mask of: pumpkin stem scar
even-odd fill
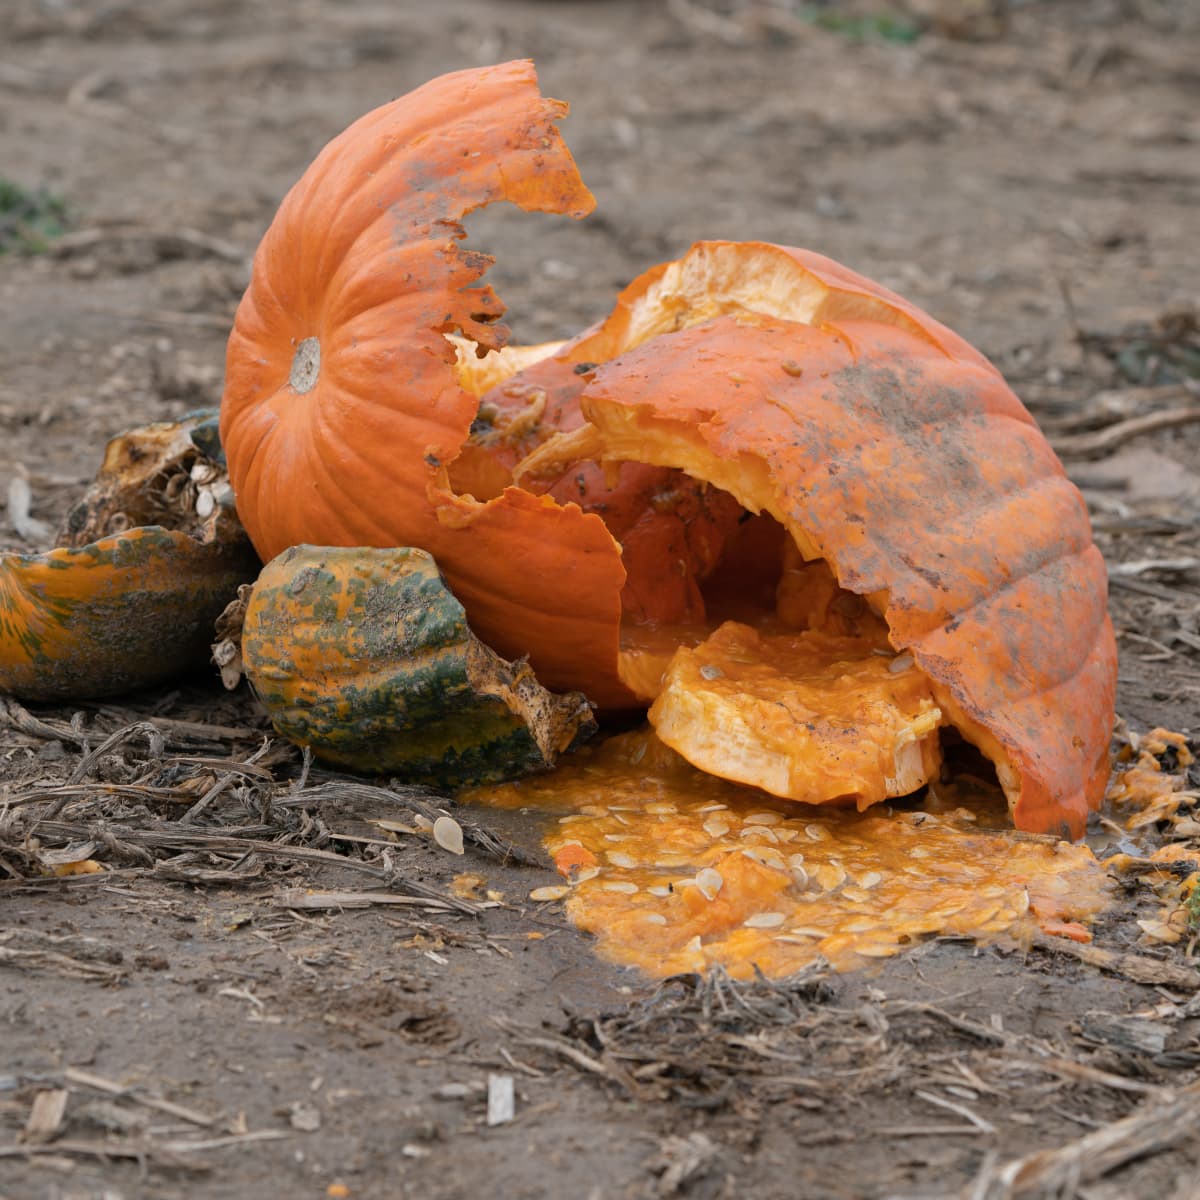
[[[289,386],[298,394],[307,394],[319,380],[321,355],[319,339],[315,337],[308,337],[301,341],[296,349],[288,379]]]

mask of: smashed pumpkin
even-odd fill
[[[295,546],[265,566],[247,601],[240,637],[244,671],[279,732],[324,761],[362,771],[388,772],[446,787],[507,778],[552,766],[558,754],[596,729],[590,707],[582,694],[552,695],[539,685],[527,663],[507,663],[472,635],[462,607],[447,588],[431,556],[420,550]]]
[[[206,662],[212,623],[239,584],[254,577],[259,562],[238,520],[217,444],[215,413],[197,413],[174,423],[158,423],[131,431],[109,441],[97,479],[68,515],[56,548],[41,554],[0,554],[0,690],[26,700],[51,701],[113,695],[159,682]]]
[[[980,353],[911,304],[816,253],[758,243],[702,243],[630,284],[607,319],[568,343],[501,355],[489,372],[468,363],[505,345],[499,298],[477,282],[492,260],[462,248],[462,216],[493,200],[582,217],[593,204],[554,125],[566,106],[541,98],[528,62],[449,74],[361,119],[326,147],[285,200],[262,244],[229,343],[221,425],[241,517],[264,558],[296,542],[421,547],[433,553],[479,636],[509,658],[526,655],[547,687],[581,690],[603,708],[648,704],[664,738],[712,772],[771,787],[763,762],[787,778],[779,794],[864,807],[937,768],[936,727],[951,724],[994,762],[1019,829],[1079,834],[1104,792],[1115,686],[1115,645],[1106,610],[1106,579],[1082,500],[1026,410]],[[730,620],[761,638],[745,667],[772,666],[782,636],[817,683],[846,659],[820,639],[868,632],[853,673],[874,681],[819,753],[834,758],[853,740],[876,744],[872,771],[823,795],[808,790],[805,770],[779,772],[773,747],[800,740],[812,720],[788,688],[767,694],[785,723],[745,738],[750,754],[717,745],[723,720],[756,704],[754,688],[703,688],[736,632]],[[900,707],[898,686],[868,664],[879,653],[909,664],[918,687]]]

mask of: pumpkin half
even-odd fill
[[[215,441],[215,414],[199,414],[134,430],[110,441],[95,483],[69,513],[56,548],[42,554],[0,554],[0,688],[23,699],[49,701],[112,695],[162,681],[205,662],[212,623],[239,584],[254,576],[258,561],[237,519]]]
[[[505,343],[499,298],[477,282],[491,261],[461,248],[461,216],[493,200],[582,216],[593,204],[554,125],[566,106],[540,98],[530,63],[450,74],[365,117],[332,141],[289,194],[263,242],[229,344],[221,429],[241,517],[264,558],[298,542],[421,547],[433,553],[477,634],[509,659],[527,655],[546,687],[581,690],[603,708],[648,704],[661,737],[692,762],[792,797],[868,805],[937,771],[937,727],[951,724],[994,761],[1019,828],[1077,834],[1104,791],[1115,685],[1115,653],[1103,569],[1082,501],[1028,413],[981,354],[912,305],[822,256],[766,244],[704,243],[631,283],[606,321],[563,345],[503,352],[487,370],[470,362]],[[829,763],[866,739],[880,749],[845,788],[815,796],[790,745],[814,722],[808,702],[823,678],[848,672],[872,683],[816,741]],[[783,724],[747,718],[736,751],[717,747],[730,716],[755,708],[784,712]],[[881,674],[869,661],[887,656],[898,666]]]

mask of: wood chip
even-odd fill
[[[22,1135],[22,1141],[27,1144],[43,1144],[53,1139],[62,1127],[69,1094],[68,1089],[59,1088],[39,1091],[35,1096]]]
[[[514,1077],[510,1075],[489,1074],[487,1084],[487,1109],[486,1124],[491,1127],[511,1122],[515,1115],[515,1084]]]
[[[342,909],[368,908],[374,906],[416,906],[441,911],[453,911],[454,905],[432,898],[405,895],[389,892],[365,892],[343,891],[315,892],[297,888],[281,890],[272,900],[274,907],[301,910]]]
[[[970,1189],[970,1196],[985,1200],[1017,1200],[1021,1197],[1079,1195],[1080,1186],[1101,1178],[1129,1162],[1165,1150],[1178,1148],[1196,1136],[1196,1111],[1200,1101],[1200,1083],[1194,1083],[1172,1096],[1149,1100],[1129,1116],[1106,1125],[1074,1141],[1003,1163],[988,1158]]]

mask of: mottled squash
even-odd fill
[[[49,701],[113,695],[162,681],[205,663],[212,622],[242,581],[252,578],[259,562],[238,521],[221,464],[200,451],[199,442],[216,454],[214,414],[196,414],[177,423],[162,423],[134,430],[110,441],[96,482],[69,514],[57,548],[41,554],[0,554],[0,689],[24,699]]]
[[[385,772],[446,786],[512,777],[552,765],[558,754],[595,729],[590,707],[582,694],[552,695],[538,684],[527,662],[507,663],[471,634],[464,610],[446,586],[432,557],[422,550],[296,546],[266,565],[247,602],[242,631],[242,660],[247,677],[281,735],[312,750],[320,760],[358,771]]]

